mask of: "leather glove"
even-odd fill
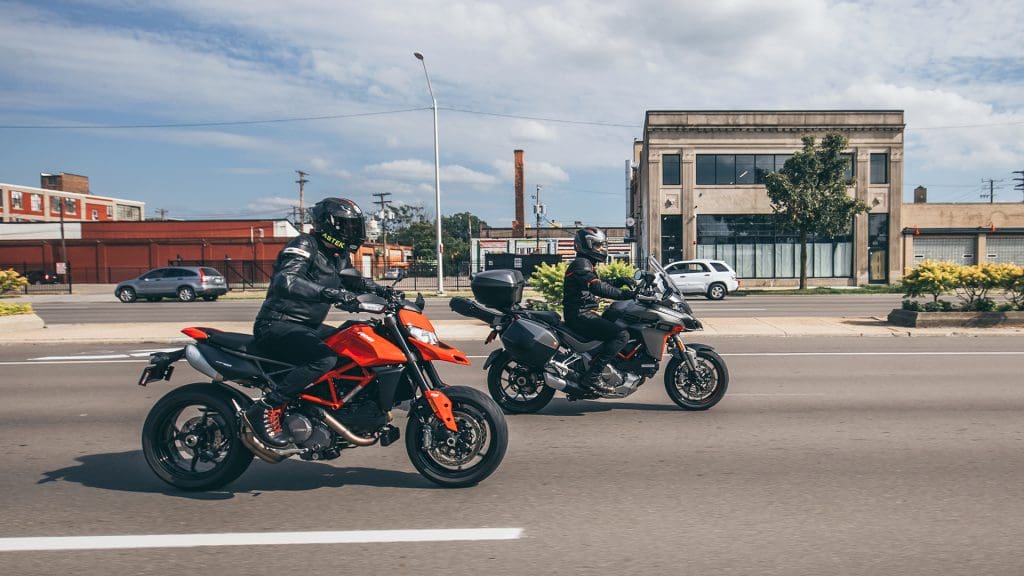
[[[336,304],[347,305],[351,305],[357,301],[356,295],[346,290],[342,290],[331,288],[324,288],[321,292],[321,297],[322,301],[329,302]]]

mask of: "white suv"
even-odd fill
[[[665,269],[676,286],[682,293],[703,293],[708,299],[719,300],[723,298],[729,293],[737,290],[740,284],[733,269],[727,263],[717,260],[698,259],[670,263]]]

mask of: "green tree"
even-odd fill
[[[844,176],[848,161],[841,155],[849,142],[841,133],[828,133],[818,146],[813,136],[806,136],[802,139],[803,149],[787,160],[782,170],[766,175],[766,187],[773,211],[782,226],[798,235],[801,246],[800,267],[800,288],[805,289],[807,285],[807,240],[812,236],[830,238],[846,233],[853,217],[868,210],[867,204],[847,194],[847,187],[853,184]]]
[[[423,261],[436,261],[436,229],[433,221],[427,219],[422,206],[399,205],[393,208],[395,215],[389,234],[389,241],[413,247],[414,258]],[[481,224],[488,225],[478,217],[468,212],[464,212],[442,217],[442,241],[444,245],[444,258],[446,264],[468,261],[470,256],[470,234],[478,231]]]

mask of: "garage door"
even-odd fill
[[[1000,263],[1011,263],[1019,265],[1024,265],[1024,237],[1020,236],[993,236],[988,236],[987,245],[988,261]]]
[[[976,237],[950,237],[930,238],[914,237],[913,242],[913,261],[915,265],[925,260],[949,261],[964,265],[973,265],[978,261],[975,253],[976,245]]]

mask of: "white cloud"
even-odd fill
[[[421,160],[406,159],[392,161],[364,167],[364,171],[372,177],[391,179],[402,181],[418,181],[429,180],[433,183],[435,167]],[[489,186],[499,182],[494,176],[480,172],[458,165],[442,165],[440,176],[442,187],[453,184],[476,186]]]

